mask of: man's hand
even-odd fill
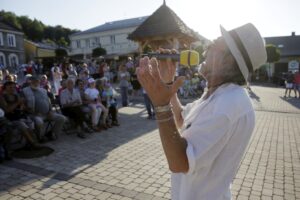
[[[169,104],[172,97],[177,91],[180,86],[182,85],[183,81],[183,79],[179,79],[174,82],[174,84],[170,85],[166,85],[162,80],[161,73],[159,69],[159,65],[156,58],[151,58],[151,60],[147,57],[145,57],[140,59],[139,66],[137,69],[137,76],[139,81],[143,87],[150,98],[154,106],[163,106]],[[165,78],[169,77],[168,72],[165,69],[164,72]]]
[[[164,60],[160,60],[158,61],[159,65],[159,69],[162,81],[165,83],[171,83],[173,82],[175,78],[176,68],[176,62],[175,62],[170,59],[166,59]],[[174,49],[173,50],[165,49],[160,48],[158,51],[161,54],[174,54],[178,52]]]

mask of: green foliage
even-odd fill
[[[67,47],[68,46],[68,42],[66,41],[64,37],[61,37],[57,42],[58,45],[63,47]]]
[[[19,22],[23,31],[25,34],[26,38],[27,38],[29,39],[26,34],[27,33],[31,32],[30,31],[30,27],[32,23],[32,20],[27,17],[29,16],[20,16],[19,18]]]
[[[280,58],[280,52],[279,50],[275,45],[271,44],[267,44],[266,47],[267,57],[267,61],[268,63],[272,63],[277,62]]]
[[[146,45],[143,49],[143,53],[146,54],[153,51],[150,45]]]
[[[55,42],[48,38],[49,39],[44,40],[44,43],[48,44],[52,46],[56,45],[55,44]]]
[[[27,33],[28,38],[34,41],[42,41],[43,38],[44,26],[41,22],[35,19],[34,19],[30,25],[29,24],[29,29]]]
[[[25,35],[25,38],[37,42],[39,42],[43,40],[48,40],[48,39],[56,43],[61,46],[65,47],[69,45],[70,41],[69,39],[69,35],[79,31],[77,30],[71,30],[71,29],[60,26],[54,26],[56,27],[46,25],[36,19],[32,20],[27,16],[17,16],[13,13],[2,10],[1,12],[0,10],[0,16],[4,22],[8,23],[17,28],[23,31]]]
[[[3,10],[0,11],[0,16],[4,22],[5,22],[13,26],[18,29],[22,29],[22,28],[19,22],[17,17],[14,13],[10,12],[6,12]]]
[[[97,57],[104,55],[106,55],[106,50],[105,49],[101,47],[96,47],[98,48],[93,49],[92,56],[96,58]]]
[[[197,46],[194,50],[198,52],[199,54],[199,61],[202,62],[204,58],[203,59],[203,54],[205,50],[205,49],[202,45],[198,45],[200,46]]]

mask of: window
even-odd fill
[[[3,34],[4,33],[0,32],[0,46],[3,46],[4,45],[3,38]]]
[[[0,66],[6,66],[5,57],[5,56],[1,51],[0,53]]]
[[[113,35],[111,36],[110,37],[111,44],[115,44],[115,36]]]
[[[77,40],[76,43],[77,48],[81,48],[80,40]]]
[[[7,34],[7,36],[8,46],[12,47],[16,47],[15,36],[14,34]]]
[[[86,47],[90,47],[90,43],[89,39],[86,39]]]
[[[99,47],[100,45],[100,38],[99,37],[95,37],[92,41],[93,41],[92,46],[95,47]]]
[[[16,54],[10,54],[9,57],[9,61],[10,67],[17,67],[19,63],[18,60],[18,58]]]

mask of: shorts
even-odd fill
[[[293,87],[293,83],[286,83],[286,89],[292,89]]]

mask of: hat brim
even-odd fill
[[[235,59],[244,78],[247,83],[248,79],[249,71],[248,69],[244,59],[241,53],[234,40],[231,36],[229,32],[227,31],[220,25],[220,27],[221,33],[231,53]]]

